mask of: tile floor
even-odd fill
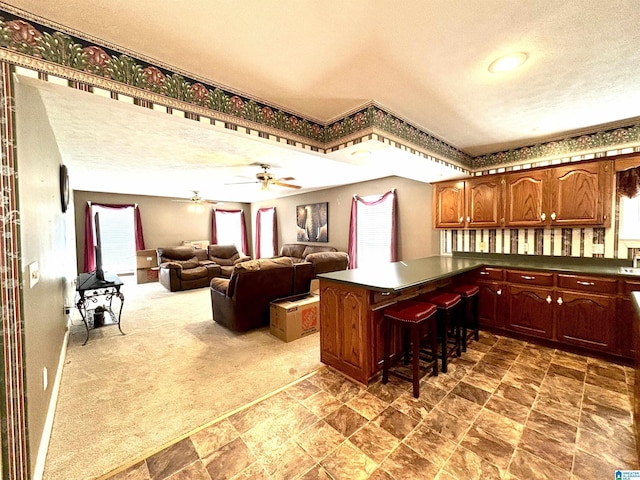
[[[577,480],[614,479],[614,469],[639,469],[632,424],[633,369],[482,332],[480,341],[470,343],[467,353],[452,362],[448,373],[422,379],[419,400],[411,396],[411,384],[392,377],[387,385],[376,382],[365,389],[326,367],[271,397],[216,422],[135,465],[108,478],[113,480],[322,479],[440,479],[496,479],[523,480],[560,478]]]

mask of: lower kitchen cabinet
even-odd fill
[[[515,332],[522,338],[542,339],[558,345],[581,349],[586,352],[601,353],[630,360],[634,358],[639,340],[633,329],[633,309],[630,298],[631,291],[640,291],[640,281],[633,279],[627,280],[614,277],[575,275],[538,271],[504,270],[487,266],[472,273],[468,280],[479,286],[479,314],[480,326],[501,333]]]
[[[616,296],[611,296],[590,294],[563,290],[558,290],[556,299],[557,323],[557,340],[561,342],[611,353],[616,352]]]
[[[507,291],[506,302],[506,327],[510,329],[524,334],[547,339],[551,339],[553,335],[554,314],[554,310],[551,296],[548,288],[511,284],[506,287]]]

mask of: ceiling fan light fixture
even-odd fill
[[[500,73],[510,71],[515,69],[519,67],[526,62],[528,58],[528,54],[524,52],[515,52],[500,57],[496,59],[490,64],[488,68],[489,72],[494,73]]]

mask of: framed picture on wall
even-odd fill
[[[305,205],[296,206],[297,237],[297,241],[320,242],[328,242],[328,202]]]

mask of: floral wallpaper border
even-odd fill
[[[48,63],[89,74],[93,78],[107,79],[167,99],[175,100],[197,110],[220,114],[225,118],[244,123],[248,122],[278,133],[282,136],[296,137],[313,149],[320,151],[328,149],[328,145],[344,142],[346,138],[373,129],[378,133],[394,136],[402,143],[426,154],[436,156],[446,164],[459,166],[464,170],[480,171],[505,165],[530,162],[536,160],[574,156],[580,153],[602,151],[624,145],[640,145],[640,124],[633,125],[571,137],[561,140],[541,143],[501,152],[472,157],[378,105],[373,101],[329,124],[323,124],[219,86],[151,59],[146,59],[119,46],[107,45],[82,33],[55,24],[45,19],[37,18],[8,5],[0,2],[0,48],[45,61],[39,64],[46,72]]]

